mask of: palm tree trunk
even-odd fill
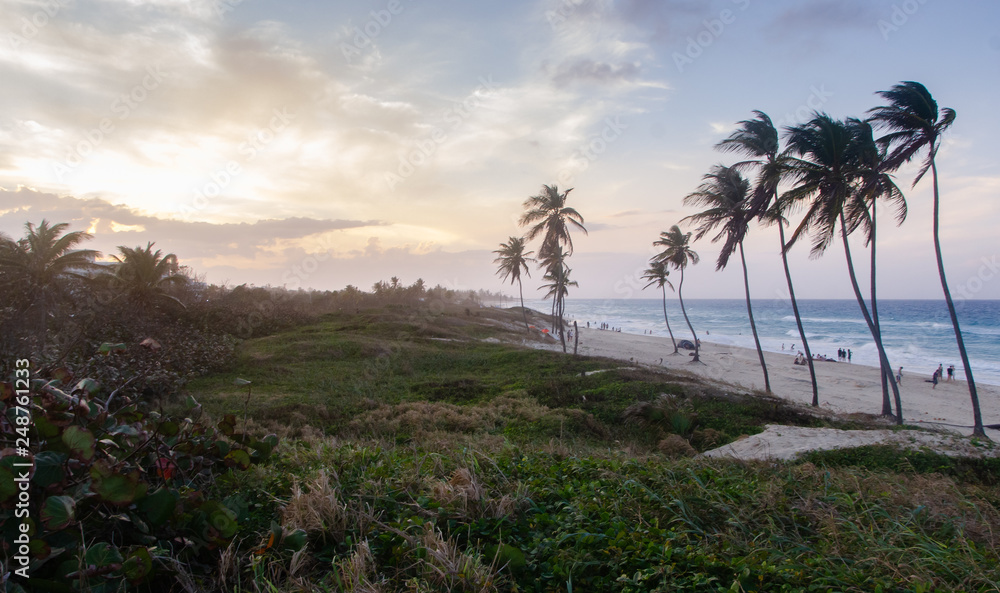
[[[530,333],[523,298],[523,285],[521,281],[520,277],[518,277],[520,300],[526,331],[526,333]]]
[[[781,244],[781,253],[785,275],[794,316],[805,354],[810,374],[813,393],[812,406],[819,407],[818,387],[818,383],[815,372],[814,363],[805,334],[795,296],[788,263],[787,259],[785,237],[783,229],[783,225],[779,221],[779,237]]]
[[[563,351],[565,354],[567,351],[567,346],[565,336],[564,311],[564,298],[561,296],[558,297],[558,318],[560,339]]]
[[[678,286],[678,296],[684,318],[692,334],[694,341],[693,343],[695,348],[694,357],[691,362],[700,362],[699,351],[699,344],[697,336],[691,324],[683,302],[682,290],[684,279],[684,269],[682,266],[680,269],[681,276]]]
[[[679,353],[676,341],[672,333],[667,314],[666,306],[666,302],[665,283],[661,288],[663,296],[663,307],[665,322],[672,342],[674,347],[674,351],[673,354],[677,355]]]
[[[871,313],[874,325],[879,341],[881,341],[881,330],[877,308],[877,298],[876,284],[877,280],[876,269],[876,236],[877,232],[876,215],[876,205],[873,200],[871,212],[871,260],[870,265]],[[880,362],[880,375],[883,399],[882,412],[882,416],[887,416],[892,415],[892,409],[888,386],[888,374],[892,372],[891,368]]]
[[[972,403],[974,419],[974,435],[980,437],[986,437],[982,419],[979,400],[969,360],[960,328],[956,310],[947,283],[940,244],[939,235],[939,217],[940,207],[938,177],[934,155],[937,147],[932,147],[931,162],[934,200],[933,211],[933,236],[937,263],[940,279],[956,337],[957,344],[964,369]]]
[[[742,241],[739,241],[739,247],[743,271],[747,309],[753,336],[764,378],[765,392],[771,394],[772,392],[769,381],[768,373],[758,334],[756,328],[752,311],[748,275],[748,271],[746,263]]]
[[[850,279],[861,311],[875,342],[879,354],[880,364],[889,367],[888,362],[880,336],[877,332],[859,287],[853,265],[853,261],[850,252],[847,229],[843,214],[841,212],[840,219],[843,241]],[[895,397],[897,410],[897,424],[903,424],[903,417],[898,387],[893,377],[889,376],[889,381]]]

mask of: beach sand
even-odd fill
[[[681,350],[681,355],[675,355],[669,338],[580,328],[579,354],[612,358],[647,366],[687,371],[708,380],[748,390],[763,390],[764,382],[756,350],[712,343],[703,339],[700,355],[703,364],[691,362],[690,351]],[[935,387],[926,381],[936,367],[930,360],[926,372],[918,375],[905,368],[900,390],[905,423],[967,435],[972,435],[972,409],[967,384],[963,381],[941,382]],[[878,368],[843,362],[815,361],[821,409],[840,414],[880,414],[883,408]],[[764,352],[774,396],[805,405],[811,404],[812,392],[808,367],[793,365],[794,354]],[[785,431],[786,447],[796,451],[854,446],[835,432]],[[1000,387],[978,383],[977,387],[984,424],[1000,424]],[[788,458],[784,448],[774,441],[758,447],[771,453],[739,454],[738,449],[731,447],[736,456],[748,458],[774,457]],[[1000,431],[987,428],[986,433],[994,442],[1000,442]],[[933,439],[927,444],[936,449]]]

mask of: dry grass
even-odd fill
[[[448,480],[436,480],[431,483],[429,489],[434,499],[454,513],[465,519],[473,520],[484,517],[499,518],[507,516],[523,507],[526,500],[527,488],[522,484],[517,484],[512,492],[491,496],[486,487],[481,482],[474,471],[468,468],[463,467],[455,470]]]
[[[291,498],[282,511],[282,526],[288,530],[303,529],[312,536],[326,539],[331,535],[336,542],[341,540],[350,523],[347,507],[340,499],[340,492],[326,471],[322,470],[308,485],[308,491],[304,491],[299,481],[293,483]]]
[[[333,578],[339,590],[348,593],[380,593],[384,590],[378,582],[375,562],[367,540],[357,545],[351,555],[334,563],[333,570]]]

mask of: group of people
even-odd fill
[[[622,332],[620,327],[611,327],[609,323],[603,322],[599,323],[599,324],[595,322],[595,327],[602,330],[606,330],[618,332]],[[589,329],[591,326],[588,320],[587,325]]]
[[[951,365],[946,369],[944,369],[943,364],[939,364],[939,367],[933,372],[932,377],[928,382],[933,383],[932,388],[935,388],[939,381],[943,380],[944,373],[947,371],[947,381],[951,382],[955,380],[955,366]]]
[[[852,355],[852,351],[849,349],[838,349],[838,360],[843,361],[851,362]]]

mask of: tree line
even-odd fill
[[[767,393],[772,390],[753,314],[748,271],[743,244],[752,224],[778,228],[779,251],[796,324],[810,373],[813,406],[819,406],[819,388],[786,254],[807,236],[811,243],[811,257],[821,256],[838,238],[842,241],[851,287],[878,352],[883,396],[882,414],[903,422],[900,391],[882,341],[876,285],[878,208],[883,205],[896,225],[902,224],[907,214],[906,200],[893,175],[904,165],[918,159],[921,164],[912,182],[913,188],[930,172],[933,194],[932,235],[939,278],[965,373],[973,409],[974,435],[985,437],[976,385],[947,279],[940,244],[940,195],[936,159],[943,133],[955,122],[956,111],[941,107],[922,83],[905,81],[877,94],[885,103],[869,110],[866,117],[838,120],[823,112],[814,112],[809,121],[777,130],[768,114],[754,110],[752,118],[738,122],[736,130],[715,146],[718,151],[740,155],[745,159],[729,165],[713,165],[699,187],[683,199],[683,204],[703,209],[678,221],[694,228],[686,233],[675,223],[652,244],[661,250],[652,257],[642,278],[662,290],[664,319],[676,354],[679,350],[666,311],[666,288],[675,289],[669,278],[671,270],[680,272],[676,293],[695,348],[692,362],[699,362],[699,342],[685,310],[682,292],[685,268],[700,261],[690,243],[709,236],[712,243],[722,243],[715,269],[724,270],[737,252],[742,266],[747,311]],[[521,226],[535,223],[524,237],[512,237],[496,251],[500,278],[521,284],[521,272],[527,273],[533,252],[526,250],[527,242],[542,234],[538,263],[545,272],[547,298],[553,298],[553,315],[561,330],[566,292],[570,285],[565,259],[573,252],[568,228],[573,225],[585,232],[582,215],[565,205],[569,190],[560,194],[555,186],[543,186],[542,194],[527,199]],[[848,236],[860,232],[871,262],[867,304],[855,270]],[[801,211],[802,216],[793,228],[789,217]]]

